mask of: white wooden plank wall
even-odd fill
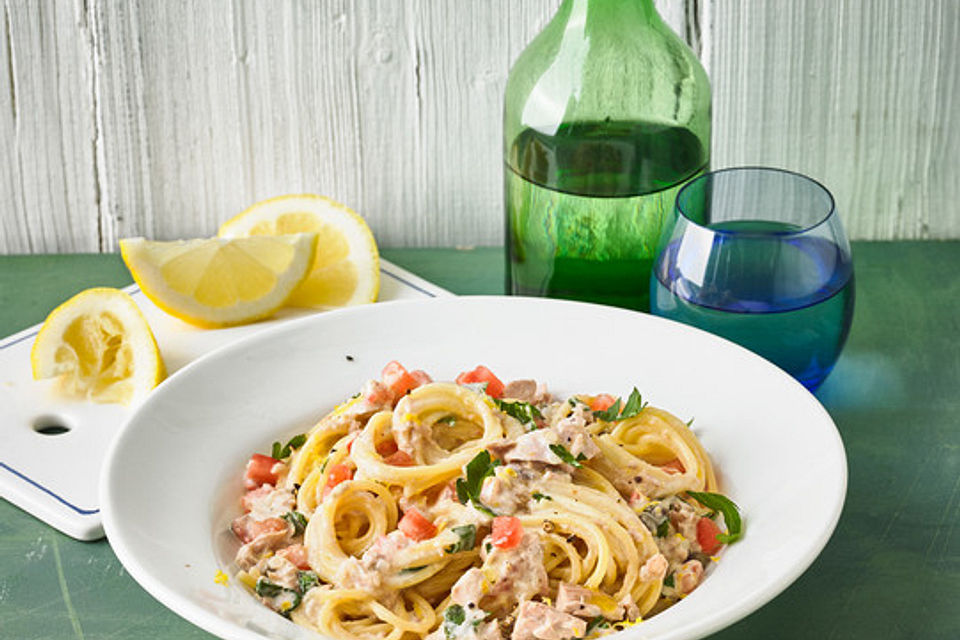
[[[500,129],[503,89],[509,65],[554,11],[560,0],[0,0],[0,253],[113,251],[119,237],[139,235],[162,239],[213,234],[220,222],[259,199],[286,192],[315,191],[345,202],[365,214],[383,246],[495,245],[502,242]],[[853,238],[960,238],[960,183],[952,173],[960,163],[960,130],[951,126],[957,93],[960,4],[952,0],[663,0],[657,3],[666,19],[700,52],[714,83],[714,167],[757,162],[800,170],[821,179],[835,192]]]

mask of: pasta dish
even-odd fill
[[[274,444],[270,455],[254,454],[247,464],[241,514],[230,526],[241,544],[235,556],[239,578],[268,606],[301,625],[344,640],[565,640],[606,635],[665,609],[695,590],[722,547],[742,536],[742,522],[735,504],[718,492],[712,464],[687,422],[643,402],[636,389],[624,400],[606,394],[554,397],[541,382],[520,379],[506,384],[485,366],[460,374],[454,382],[434,382],[428,374],[390,362],[380,376],[320,420],[309,432]]]

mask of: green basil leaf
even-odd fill
[[[661,523],[657,525],[656,532],[656,537],[666,537],[669,532],[669,521],[665,519]]]
[[[675,587],[674,573],[673,575],[672,573],[666,577],[663,581],[663,585],[666,587],[671,587],[671,588]]]
[[[312,571],[298,571],[298,585],[301,592],[305,594],[308,590],[318,585],[320,582],[318,575]]]
[[[307,525],[308,520],[305,515],[298,511],[289,511],[281,517],[295,527],[294,528],[294,535],[299,535],[303,533]]]
[[[493,400],[497,407],[504,413],[514,418],[524,425],[528,424],[535,425],[535,419],[543,419],[542,414],[537,407],[529,403],[518,401],[507,401],[495,398]]]
[[[686,493],[709,509],[713,509],[722,513],[727,529],[727,534],[717,534],[717,540],[725,544],[730,544],[742,538],[744,529],[738,507],[728,498],[722,494],[710,492],[699,492],[689,491]]]
[[[459,537],[458,542],[445,548],[446,553],[456,553],[460,551],[471,550],[475,547],[476,541],[476,525],[470,524],[453,527],[451,530]]]
[[[449,640],[454,640],[458,635],[458,629],[464,622],[466,617],[464,609],[461,605],[455,604],[449,607],[444,611],[443,620],[443,628],[445,637]]]
[[[578,468],[582,467],[581,460],[585,459],[582,454],[576,458],[561,444],[552,444],[548,447],[564,462]]]
[[[621,406],[621,399],[617,398],[613,405],[604,411],[594,412],[594,415],[597,419],[609,422],[628,419],[637,415],[648,405],[642,401],[642,396],[635,386],[624,405]]]
[[[596,628],[605,629],[610,627],[609,623],[602,615],[598,615],[591,619],[588,623],[585,632],[585,637],[592,633]]]

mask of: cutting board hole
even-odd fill
[[[66,421],[56,416],[44,415],[35,419],[33,423],[33,430],[36,432],[46,436],[53,436],[65,434],[71,430],[65,423]]]

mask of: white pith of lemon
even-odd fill
[[[131,403],[139,401],[165,377],[165,368],[152,331],[136,304],[128,294],[114,288],[92,288],[77,294],[60,305],[48,316],[35,339],[31,353],[32,372],[35,379],[57,378],[58,391],[70,397],[99,402]]]
[[[374,302],[379,292],[379,253],[372,233],[363,218],[344,205],[325,197],[311,194],[281,196],[259,202],[223,224],[219,230],[219,237],[232,238],[252,237],[301,232],[315,232],[318,236],[316,255],[310,272],[287,300],[287,305],[314,308],[338,307]]]
[[[148,241],[142,238],[123,239],[120,243],[122,256],[133,277],[145,295],[166,312],[191,324],[209,328],[245,323],[268,317],[283,305],[291,294],[307,275],[313,262],[316,243],[316,233],[301,233],[287,235],[230,239],[215,238],[165,242]]]

